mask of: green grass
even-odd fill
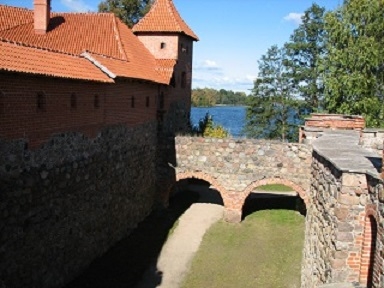
[[[213,288],[231,288],[235,287],[289,288],[300,287],[300,273],[304,234],[304,217],[292,210],[262,210],[249,215],[241,224],[232,224],[221,221],[213,225],[205,235],[199,250],[193,260],[189,274],[185,277],[182,288],[208,287]]]
[[[290,187],[282,184],[267,184],[269,185],[265,185],[257,187],[256,190],[265,191],[285,192],[289,192],[294,190]]]

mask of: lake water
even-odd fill
[[[234,137],[238,137],[242,136],[241,132],[245,124],[246,116],[246,107],[242,106],[223,106],[218,107],[191,107],[191,117],[192,125],[198,125],[200,119],[204,118],[207,112],[212,116],[214,123],[222,126]]]

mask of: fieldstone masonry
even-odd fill
[[[95,139],[89,139],[79,133],[65,133],[55,136],[40,149],[33,151],[26,149],[26,140],[6,142],[0,141],[0,287],[16,288],[21,287],[35,288],[54,287],[61,287],[91,263],[93,259],[103,254],[114,244],[128,234],[142,220],[151,212],[156,195],[156,169],[155,165],[157,140],[156,135],[157,124],[155,122],[130,129],[124,126],[114,126],[103,129]]]
[[[53,137],[38,150],[30,151],[25,140],[0,142],[0,287],[15,288],[21,287],[40,288],[62,286],[120,239],[125,236],[161,202],[166,204],[172,186],[182,179],[195,178],[206,180],[221,193],[225,207],[225,220],[233,222],[240,222],[245,199],[258,186],[273,183],[280,183],[292,187],[305,202],[307,210],[302,270],[302,288],[384,287],[384,196],[383,181],[380,175],[382,162],[380,141],[383,133],[363,130],[361,117],[343,117],[343,122],[335,115],[325,121],[323,114],[313,127],[304,127],[301,131],[303,144],[297,144],[245,139],[216,139],[193,137],[174,137],[174,131],[183,131],[186,127],[175,128],[169,119],[129,128],[122,126],[105,127],[94,140],[77,133],[64,133]],[[183,118],[188,117],[182,106],[174,107]],[[339,120],[338,124],[331,124],[333,118]]]
[[[308,195],[305,240],[302,273],[302,287],[328,287],[321,285],[335,283],[355,283],[355,287],[383,287],[384,283],[380,279],[383,272],[383,232],[382,216],[379,212],[381,204],[378,197],[382,192],[382,181],[380,177],[380,159],[376,153],[362,148],[359,144],[360,135],[359,131],[326,131],[318,139],[313,141],[313,151],[311,186]],[[330,287],[343,287],[344,284],[335,285]]]
[[[225,207],[225,219],[232,222],[240,222],[243,204],[250,192],[258,186],[274,183],[286,184],[291,187],[306,201],[306,192],[310,186],[311,147],[307,145],[258,140],[242,139],[224,139],[180,137],[176,137],[176,158],[177,164],[175,168],[177,180],[188,178],[196,178],[206,180],[218,190],[222,197]]]

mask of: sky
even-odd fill
[[[314,2],[328,10],[333,10],[342,4],[342,0],[319,0],[315,1],[309,0],[173,0],[174,4],[182,17],[199,38],[199,41],[194,43],[193,66],[193,75],[192,84],[193,88],[208,88],[232,90],[249,94],[258,73],[258,61],[272,45],[281,46],[288,41],[290,36],[300,23],[302,13]],[[59,12],[96,12],[99,0],[51,0],[52,11]],[[32,9],[33,0],[0,0],[0,4],[23,7]]]

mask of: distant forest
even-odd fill
[[[192,107],[210,107],[218,105],[238,106],[242,106],[247,105],[248,99],[246,93],[242,92],[235,92],[231,90],[227,90],[223,89],[217,90],[210,88],[197,88],[192,90]]]

